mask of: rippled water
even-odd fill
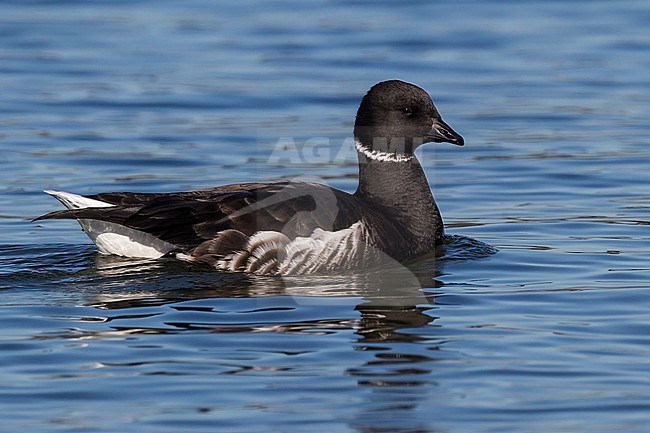
[[[650,158],[648,113],[650,106],[650,6],[642,0],[558,2],[554,1],[376,2],[139,1],[1,2],[0,9],[0,341],[0,430],[38,432],[192,431],[375,432],[644,432],[650,430],[650,243]],[[391,77],[417,83],[430,92],[447,122],[466,137],[467,146],[430,145],[420,155],[451,236],[442,256],[379,272],[324,278],[271,278],[213,272],[172,261],[137,261],[100,256],[73,222],[30,223],[28,219],[60,207],[40,190],[60,189],[83,193],[117,190],[168,191],[282,177],[315,179],[345,190],[354,191],[356,168],[348,146],[359,97],[374,83]]]

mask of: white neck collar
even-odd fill
[[[362,144],[359,140],[355,139],[355,147],[358,152],[364,155],[369,159],[377,161],[386,162],[407,162],[412,161],[413,155],[407,155],[368,149],[365,145]]]

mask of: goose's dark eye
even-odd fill
[[[414,110],[410,107],[406,107],[402,109],[402,113],[407,116],[411,116],[414,112]]]

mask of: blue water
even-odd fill
[[[0,407],[0,432],[256,432],[650,432],[650,125],[650,5],[645,1],[537,1],[345,2],[73,1],[7,1],[0,3]],[[29,222],[31,218],[61,207],[40,190],[59,189],[83,193],[123,190],[172,191],[280,177],[316,180],[351,192],[356,188],[356,166],[349,146],[354,115],[361,96],[373,83],[394,77],[428,89],[446,121],[466,138],[466,147],[432,144],[419,153],[452,239],[444,255],[400,268],[336,278],[266,278],[206,271],[169,260],[139,261],[101,256],[73,221]]]

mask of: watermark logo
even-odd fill
[[[272,147],[271,152],[265,162],[282,165],[287,164],[322,164],[326,163],[347,164],[353,164],[357,162],[357,154],[355,149],[354,140],[352,137],[341,140],[335,140],[328,137],[313,137],[300,142],[291,137],[280,137]]]

